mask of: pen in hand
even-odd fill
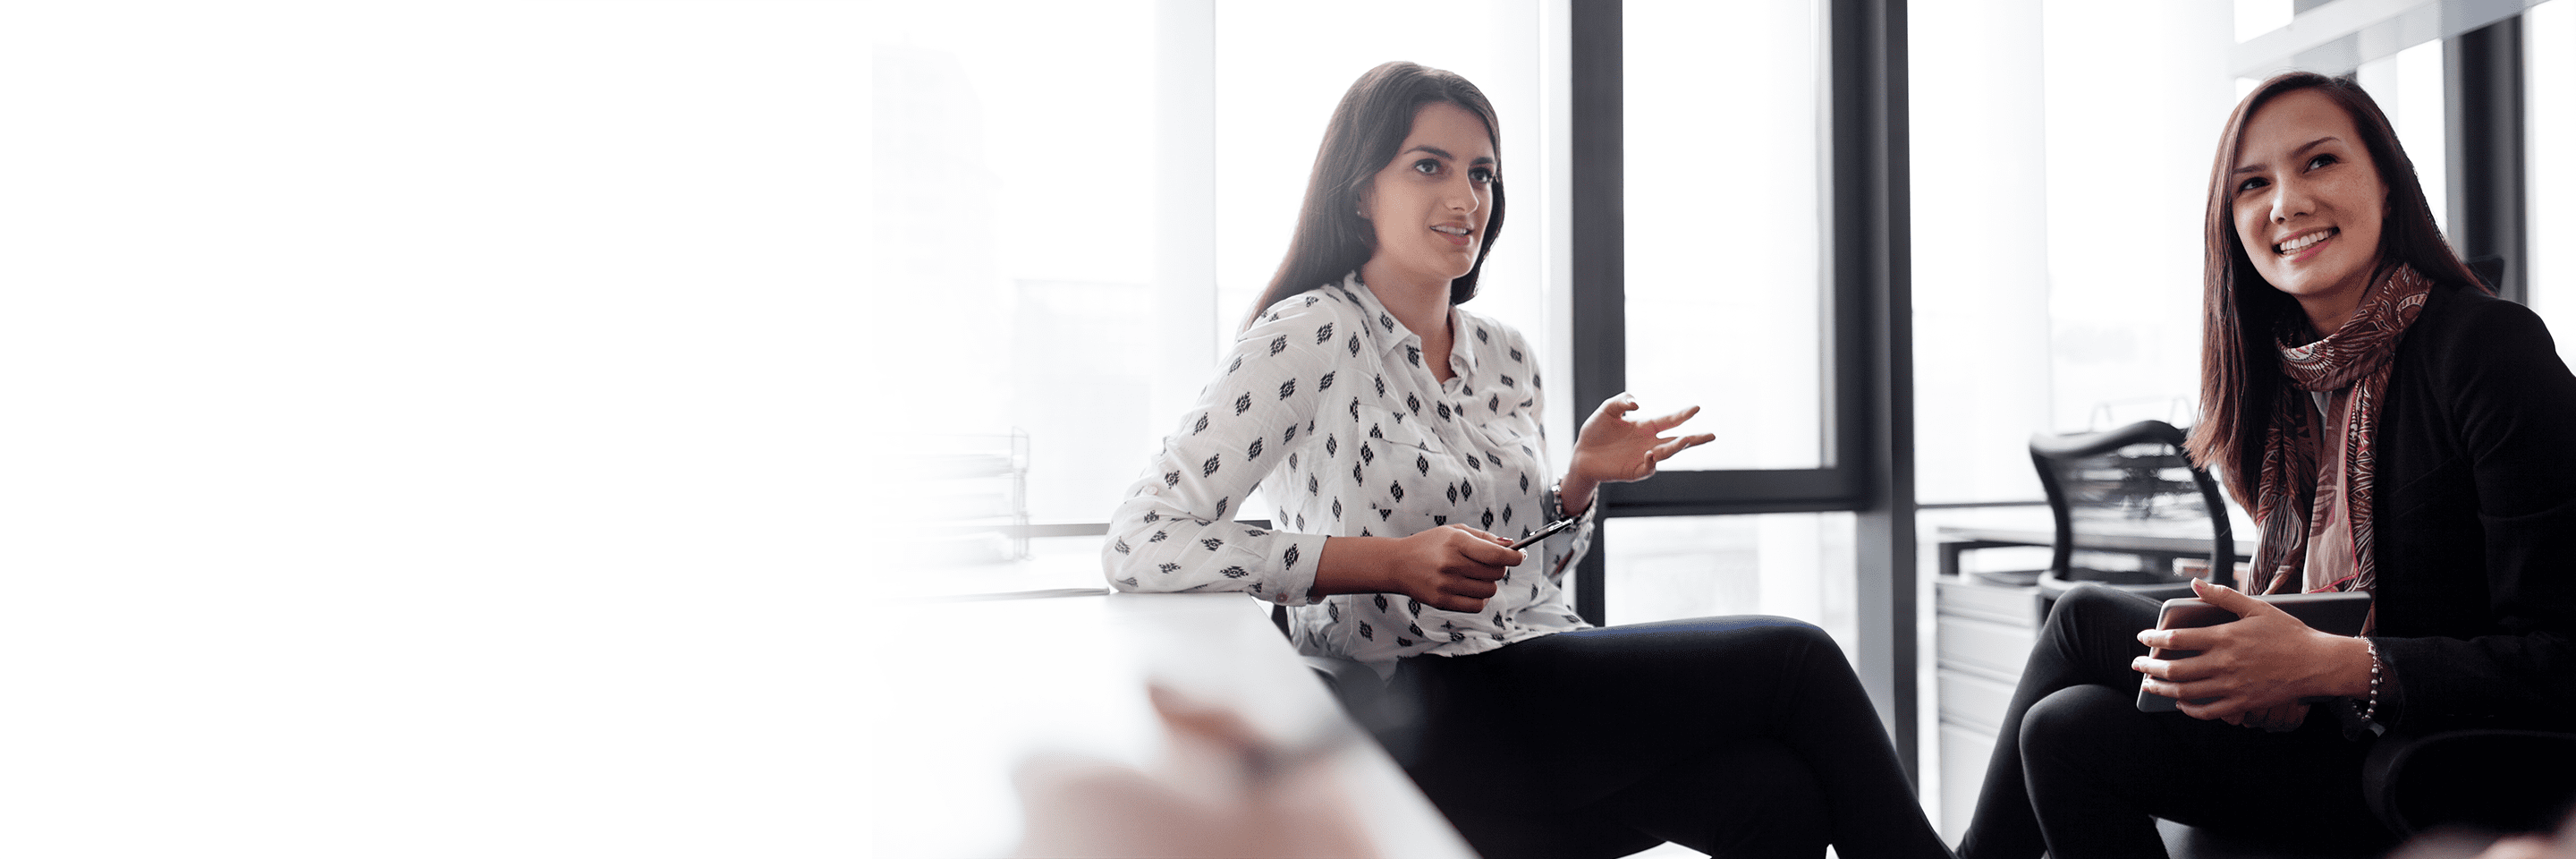
[[[1568,529],[1578,522],[1579,518],[1567,518],[1554,521],[1531,533],[1510,545],[1511,549],[1522,550],[1547,538]]]

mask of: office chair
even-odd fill
[[[2234,540],[2224,501],[2209,473],[2191,464],[2184,452],[2184,431],[2162,421],[2148,420],[2101,432],[2033,435],[2028,445],[2048,502],[2055,528],[2051,564],[2038,578],[2041,619],[2059,596],[2079,582],[2097,582],[2160,599],[2191,595],[2187,579],[2172,574],[2173,560],[2185,555],[2147,545],[2120,548],[2123,538],[2184,536],[2208,539],[2209,578],[2215,583],[2233,584]],[[2115,551],[2078,550],[2079,542]]]

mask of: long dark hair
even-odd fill
[[[2383,112],[2363,89],[2353,82],[2309,72],[2288,72],[2266,80],[2240,101],[2222,130],[2209,180],[2205,238],[2201,416],[2187,443],[2196,464],[2221,468],[2226,487],[2249,511],[2254,505],[2270,417],[2286,379],[2278,367],[2274,346],[2285,326],[2304,329],[2307,323],[2295,299],[2271,286],[2253,266],[2233,224],[2234,161],[2248,120],[2264,105],[2283,94],[2312,89],[2329,98],[2351,118],[2388,194],[2373,280],[2398,265],[2409,265],[2441,289],[2483,288],[2442,237],[2414,169]]]
[[[1337,281],[1365,263],[1375,251],[1375,228],[1356,211],[1374,176],[1392,160],[1411,131],[1418,110],[1432,103],[1451,103],[1477,116],[1485,124],[1499,158],[1499,126],[1492,104],[1476,86],[1455,73],[1396,60],[1371,69],[1352,84],[1335,109],[1315,161],[1290,246],[1270,284],[1246,315],[1246,326],[1266,308],[1290,295]],[[1475,267],[1451,281],[1450,304],[1471,300],[1484,263],[1503,227],[1505,211],[1504,181],[1498,174],[1491,184],[1491,206]]]

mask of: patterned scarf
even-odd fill
[[[2263,594],[2294,592],[2302,587],[2314,504],[2317,496],[2320,422],[2307,392],[2329,392],[2352,388],[2345,407],[2342,444],[2344,514],[2352,535],[2356,574],[2339,582],[2342,590],[2375,592],[2372,516],[2375,426],[2399,340],[2423,308],[2432,283],[2402,264],[2380,278],[2343,328],[2315,343],[2280,347],[2280,366],[2292,385],[2278,397],[2269,427],[2259,477],[2255,518],[2263,527],[2253,572]]]

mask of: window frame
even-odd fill
[[[1859,645],[1854,662],[1910,776],[1917,774],[1916,685],[1916,561],[1911,344],[1910,225],[1906,12],[1903,0],[1823,0],[1827,13],[1827,146],[1824,251],[1824,466],[1812,469],[1675,471],[1642,483],[1606,485],[1596,501],[1600,517],[1754,514],[1784,512],[1855,511]],[[1625,389],[1623,11],[1619,2],[1576,2],[1571,8],[1572,178],[1571,182],[1573,414],[1586,414]],[[1595,625],[1605,624],[1607,534],[1596,534],[1594,547],[1576,568],[1576,612]]]

